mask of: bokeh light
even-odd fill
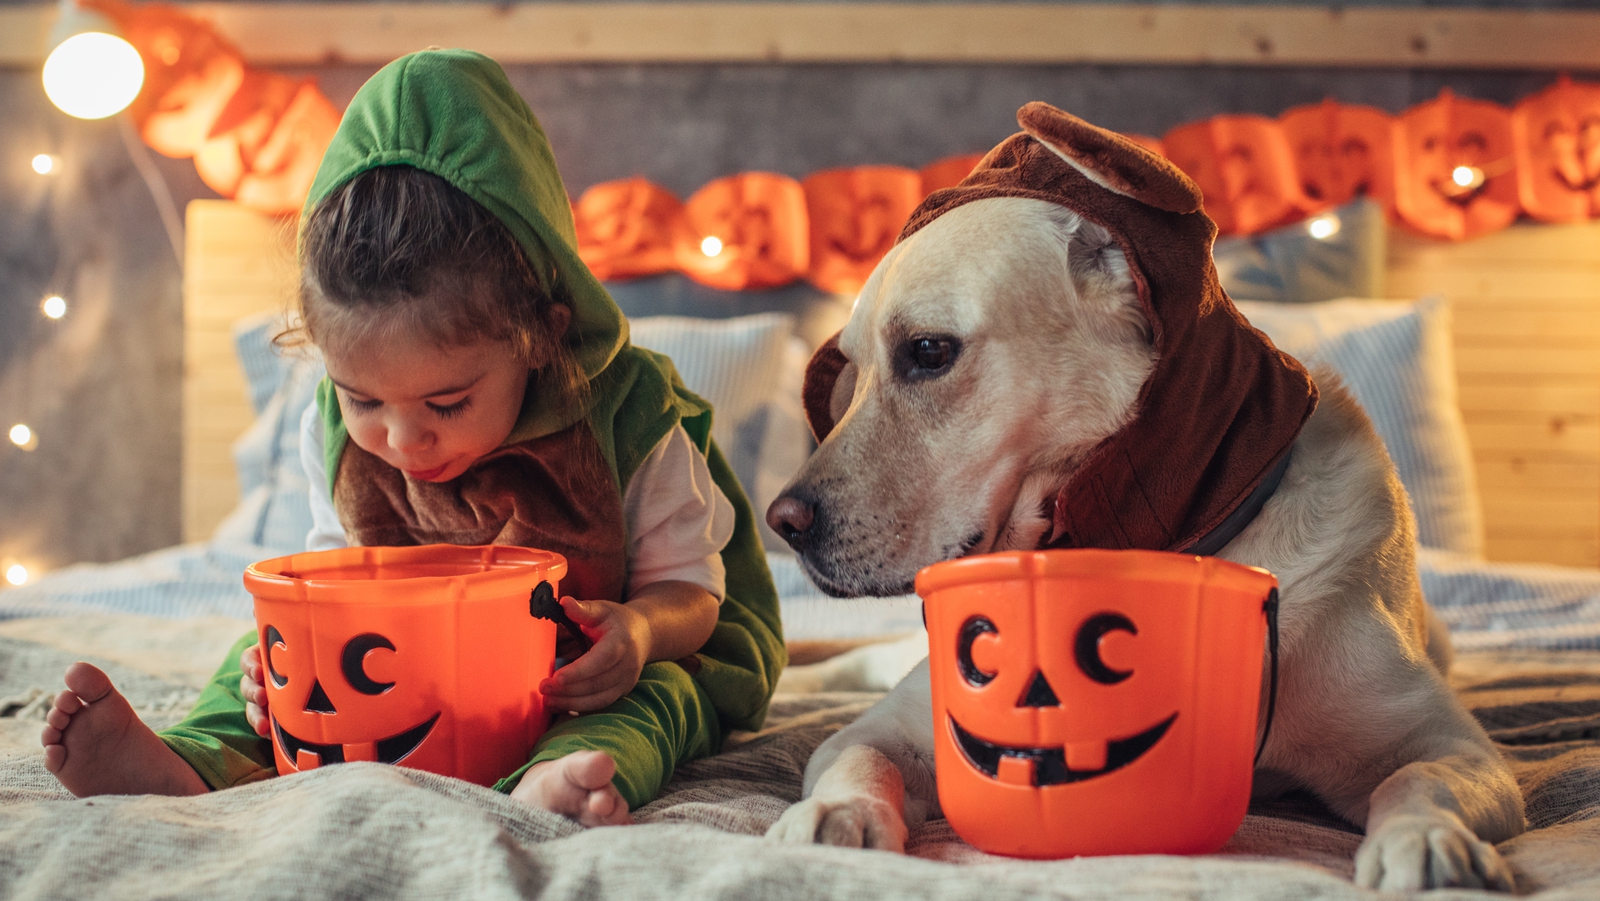
[[[55,171],[56,166],[56,162],[55,158],[48,154],[38,154],[33,157],[31,161],[32,168],[37,174],[44,175],[48,175]]]
[[[37,436],[30,427],[25,424],[19,423],[12,426],[8,432],[8,436],[12,443],[25,450],[31,450],[37,446]]]
[[[67,313],[67,304],[65,299],[57,294],[44,298],[41,304],[41,310],[45,316],[53,320],[62,318]]]
[[[1326,240],[1337,234],[1341,227],[1341,222],[1337,216],[1330,214],[1324,214],[1309,220],[1307,224],[1307,230],[1311,237],[1320,240]]]
[[[142,61],[133,46],[121,38],[101,32],[85,32],[66,39],[51,52],[43,67],[43,83],[46,94],[57,107],[71,116],[84,119],[105,118],[123,110],[134,100],[143,84],[144,72]]]
[[[718,238],[714,236],[708,236],[702,240],[700,247],[703,254],[708,257],[715,257],[720,254],[723,248],[723,242]]]
[[[28,580],[30,575],[26,567],[21,564],[14,564],[6,568],[5,573],[5,578],[7,582],[13,586],[20,586],[25,584]]]

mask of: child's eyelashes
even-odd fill
[[[427,406],[443,419],[450,419],[464,414],[471,406],[471,397],[467,396],[456,402],[446,405],[438,405],[430,402]]]
[[[364,400],[356,398],[347,394],[345,398],[347,402],[355,411],[362,412],[366,412],[374,410],[383,405],[382,401],[374,399]]]

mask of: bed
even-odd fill
[[[141,797],[74,800],[45,772],[36,742],[42,714],[66,664],[84,658],[106,667],[152,727],[177,721],[228,646],[253,624],[238,573],[250,561],[297,549],[307,526],[293,425],[320,373],[314,360],[274,356],[269,341],[288,288],[279,227],[221,203],[191,206],[186,337],[185,511],[191,543],[113,564],[71,567],[0,597],[0,893],[30,896],[121,897],[791,897],[1352,898],[1369,896],[1349,883],[1360,832],[1305,795],[1256,806],[1221,854],[1198,857],[1087,858],[1045,863],[991,858],[963,843],[941,819],[913,831],[906,857],[841,849],[780,847],[759,837],[797,794],[810,750],[879,697],[875,692],[780,692],[763,731],[733,736],[723,754],[679,769],[660,799],[637,812],[641,826],[588,831],[465,782],[374,764],[348,764],[193,799]],[[1247,315],[1290,352],[1334,365],[1372,414],[1400,469],[1419,519],[1423,589],[1451,627],[1459,656],[1452,680],[1512,763],[1527,799],[1531,831],[1501,846],[1524,893],[1546,899],[1600,897],[1600,577],[1580,505],[1517,513],[1542,491],[1600,503],[1584,454],[1506,428],[1522,412],[1539,424],[1574,397],[1529,381],[1592,378],[1536,362],[1531,375],[1482,370],[1506,360],[1461,344],[1461,322],[1479,323],[1490,307],[1435,249],[1403,237],[1361,238],[1363,211],[1347,210],[1344,249],[1285,233],[1218,249],[1218,259]],[[844,300],[798,291],[711,297],[681,282],[617,286],[638,342],[674,355],[688,382],[718,405],[718,439],[758,505],[771,498],[810,448],[797,408],[798,374],[810,348],[848,313]],[[916,599],[841,600],[822,597],[770,534],[769,554],[790,642],[844,643],[911,632],[919,625]],[[1362,245],[1387,254],[1389,291],[1413,297],[1438,289],[1451,296],[1402,302],[1321,299],[1378,293]],[[1589,563],[1504,562],[1537,545],[1548,559]],[[1594,427],[1591,409],[1571,417],[1573,433]],[[1509,382],[1523,399],[1492,400]]]

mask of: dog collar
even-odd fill
[[[1291,449],[1274,467],[1241,504],[1216,527],[1191,545],[1179,552],[1201,556],[1213,556],[1240,534],[1255,518],[1278,488],[1287,469],[1292,451]]]

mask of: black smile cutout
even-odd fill
[[[432,718],[417,726],[396,735],[375,742],[377,758],[380,763],[397,764],[415,750],[430,733],[441,714],[437,712]],[[344,763],[344,746],[339,744],[318,744],[298,738],[284,730],[276,717],[271,717],[272,724],[279,746],[290,761],[297,761],[300,749],[317,755],[321,764]]]
[[[1175,713],[1164,721],[1136,735],[1107,743],[1106,765],[1101,769],[1089,771],[1073,770],[1067,767],[1064,747],[1042,748],[1013,747],[989,742],[971,735],[950,716],[949,721],[956,743],[970,764],[991,778],[997,778],[1000,758],[1010,757],[1033,761],[1033,784],[1038,787],[1076,782],[1104,775],[1127,765],[1140,757],[1160,740],[1177,717]]]

